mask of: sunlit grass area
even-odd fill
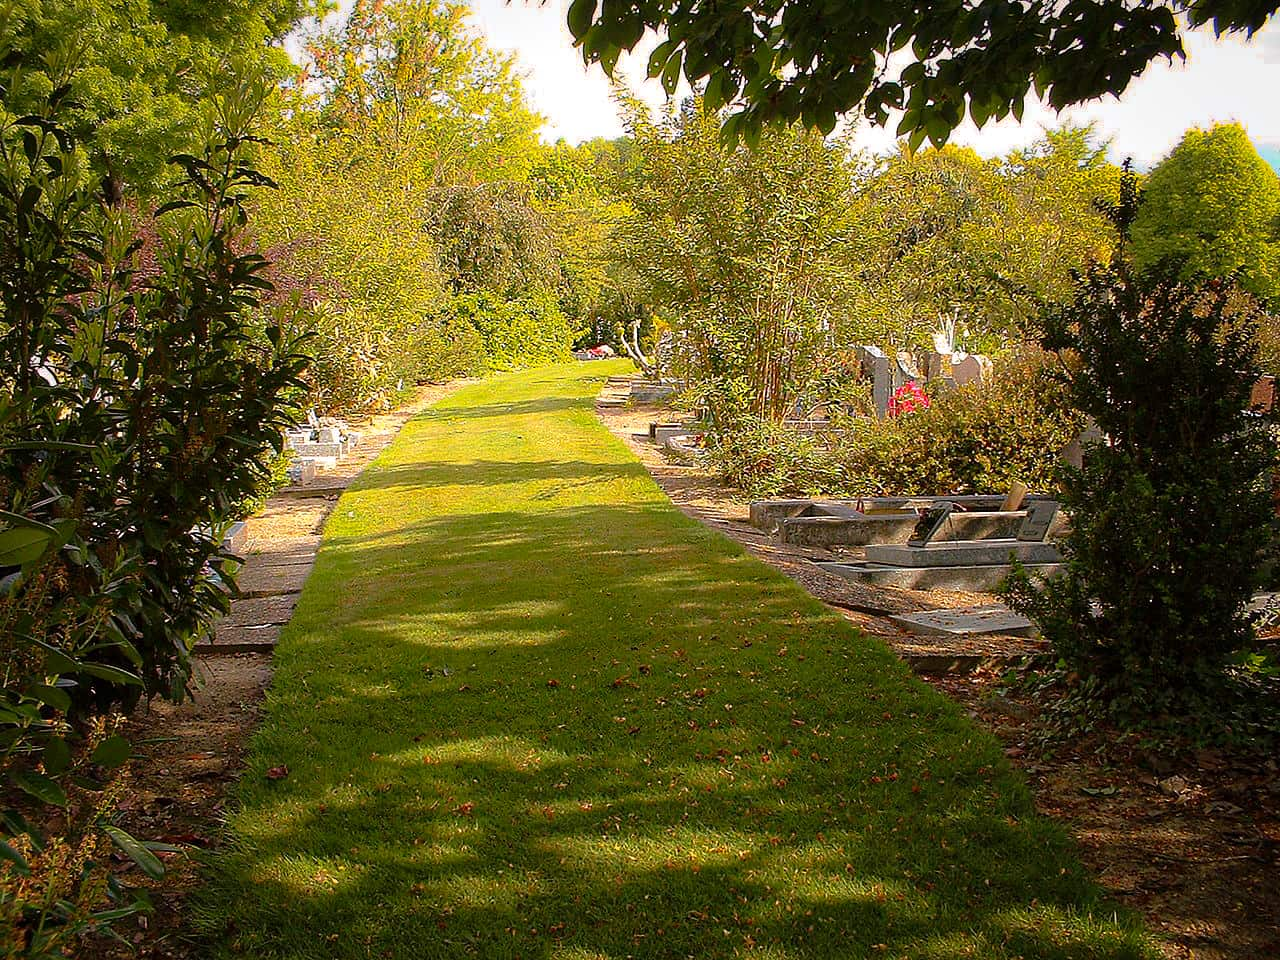
[[[232,846],[218,861],[201,917],[227,953],[267,957],[465,957],[594,960],[630,957],[1124,958],[1146,956],[1142,934],[1101,903],[1058,827],[1034,815],[1028,793],[993,741],[875,642],[727,540],[676,512],[632,456],[595,419],[590,400],[615,364],[582,364],[509,375],[461,391],[413,422],[337,506],[307,590],[277,650],[277,672],[231,823]]]

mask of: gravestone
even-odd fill
[[[1058,512],[1059,506],[1055,501],[1042,500],[1034,501],[1028,505],[1025,517],[1017,532],[1016,539],[1022,542],[1043,542],[1047,537],[1049,531]]]
[[[1105,438],[1094,421],[1090,419],[1081,434],[1062,448],[1058,455],[1063,462],[1076,469],[1082,469],[1086,450],[1089,446],[1103,442]]]
[[[1037,541],[991,539],[974,541],[941,541],[924,544],[868,544],[864,551],[867,563],[903,568],[953,568],[996,565],[1007,566],[1012,558],[1026,564],[1051,564],[1060,562],[1061,557],[1054,545]]]
[[[872,380],[872,397],[877,416],[883,418],[887,416],[888,403],[893,391],[889,359],[879,348],[872,346],[861,346],[859,352],[865,370]]]
[[[1250,408],[1261,413],[1270,413],[1274,411],[1276,378],[1267,374],[1254,383],[1251,389]]]
[[[930,507],[923,511],[908,543],[912,547],[924,547],[933,539],[950,517],[955,505],[950,502],[943,502]]]
[[[994,635],[1030,637],[1036,635],[1038,631],[1032,621],[1002,606],[987,605],[924,611],[918,613],[893,615],[888,618],[891,622],[910,633],[921,635],[936,635],[956,637]]]
[[[966,355],[963,359],[953,364],[951,376],[959,387],[969,383],[982,383],[983,369],[977,357],[973,355]]]
[[[952,363],[952,354],[933,351],[925,355],[925,365],[924,374],[927,380],[933,380],[951,377]]]

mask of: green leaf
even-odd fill
[[[1097,797],[1114,795],[1118,792],[1118,788],[1113,785],[1099,787],[1081,787],[1081,792],[1087,795]]]
[[[939,148],[945,144],[952,130],[951,126],[941,114],[935,112],[928,115],[925,122],[925,127],[929,138],[933,145]]]
[[[45,551],[51,539],[51,533],[40,529],[25,526],[10,529],[0,532],[0,566],[18,566],[27,564],[39,558]]]
[[[724,91],[725,75],[723,71],[717,71],[712,73],[708,80],[703,96],[704,104],[707,110],[714,111],[724,104]]]
[[[45,746],[42,756],[43,765],[48,773],[56,776],[64,772],[70,764],[71,754],[70,747],[63,738],[56,738],[49,741]]]
[[[91,756],[94,763],[110,768],[118,767],[127,761],[131,755],[131,746],[128,740],[121,736],[117,735],[108,738],[98,745]]]
[[[13,527],[28,528],[43,531],[52,537],[57,532],[53,526],[16,513],[5,510],[0,510],[0,519]],[[42,505],[49,501],[42,501]]]
[[[652,52],[649,58],[647,68],[647,77],[652,78],[658,77],[675,47],[675,41],[668,39],[659,44]]]
[[[70,697],[66,691],[57,687],[44,684],[33,684],[24,691],[24,695],[62,712],[69,711],[71,704]]]
[[[16,872],[22,876],[28,876],[30,873],[30,868],[25,858],[12,846],[4,840],[0,840],[0,859],[7,860],[14,864]]]
[[[573,0],[567,12],[567,24],[575,40],[580,41],[592,24],[596,9],[596,0]]]
[[[142,680],[136,675],[118,667],[102,664],[84,662],[79,665],[79,671],[83,673],[113,682],[127,685],[142,686]]]
[[[18,771],[10,775],[10,779],[15,785],[28,794],[45,803],[60,807],[67,807],[67,798],[65,792],[61,786],[49,777],[30,771]]]
[[[137,864],[148,877],[154,880],[160,880],[164,874],[164,867],[160,860],[140,842],[123,830],[117,827],[108,825],[103,828],[116,845]]]
[[[662,72],[661,83],[664,91],[668,97],[673,96],[678,85],[683,58],[683,52],[678,51],[668,62]]]

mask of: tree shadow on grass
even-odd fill
[[[349,488],[354,492],[398,488],[404,490],[418,490],[447,486],[480,487],[550,481],[553,486],[604,484],[620,479],[643,479],[649,476],[640,463],[604,463],[570,459],[511,462],[480,459],[463,463],[446,462],[418,464],[381,465],[362,474]]]
[[[572,397],[554,396],[515,400],[499,403],[462,406],[451,405],[452,401],[447,400],[439,406],[428,408],[413,419],[422,421],[470,421],[493,418],[504,418],[541,415],[569,411],[591,412],[594,401],[589,397]]]
[[[221,860],[212,909],[230,951],[270,957],[959,957],[1132,957],[1142,955],[1133,929],[1080,915],[1106,916],[1058,828],[1034,816],[1028,795],[994,743],[874,642],[717,535],[655,503],[468,514],[413,520],[379,534],[331,534],[277,654],[278,670],[234,822],[238,843]],[[542,476],[544,464],[517,464],[508,472]],[[285,764],[288,778],[268,780],[266,769]]]

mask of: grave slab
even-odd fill
[[[655,427],[653,436],[656,443],[661,445],[667,440],[673,437],[696,435],[701,435],[702,430],[694,426],[682,424],[672,425],[661,424]]]
[[[922,546],[895,544],[871,544],[866,547],[865,558],[868,563],[907,567],[934,567],[993,565],[1009,565],[1011,556],[1024,564],[1058,563],[1062,557],[1052,544],[1004,539],[971,541],[935,541]]]
[[[909,567],[864,563],[817,562],[816,566],[825,571],[851,580],[918,590],[945,590],[975,592],[990,592],[996,589],[1012,570],[1008,564],[993,564],[940,567]],[[1062,564],[1025,564],[1024,568],[1033,580],[1044,580],[1056,575],[1062,570]]]
[[[218,655],[222,654],[271,652],[279,638],[281,627],[277,625],[239,626],[230,625],[223,621],[215,629],[212,639],[195,644],[194,652],[198,655]]]
[[[887,619],[906,631],[917,635],[961,637],[968,636],[981,636],[994,634],[1024,637],[1036,636],[1038,631],[1030,620],[1000,605],[931,610],[909,614],[891,615]]]

